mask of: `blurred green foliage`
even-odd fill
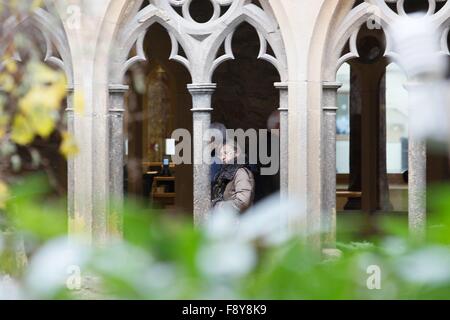
[[[5,211],[10,231],[14,231],[17,250],[17,238],[22,238],[27,262],[20,273],[13,269],[12,250],[3,233],[0,258],[3,275],[10,274],[21,295],[15,298],[77,299],[95,298],[144,299],[390,299],[450,299],[450,235],[448,231],[450,206],[450,186],[441,186],[434,188],[430,198],[430,212],[427,242],[420,244],[410,241],[405,235],[405,223],[397,217],[391,221],[386,217],[381,219],[378,228],[382,231],[369,242],[338,242],[337,247],[343,252],[340,259],[327,259],[313,251],[299,238],[295,237],[276,245],[262,245],[258,239],[252,239],[247,242],[236,242],[234,237],[211,238],[206,228],[195,230],[189,217],[172,217],[156,210],[149,209],[135,201],[127,201],[124,211],[124,241],[120,241],[103,248],[74,244],[67,249],[65,239],[67,231],[64,204],[46,200],[47,189],[45,179],[41,176],[32,178],[13,186]],[[375,265],[381,272],[380,289],[369,289],[367,283],[372,275],[368,268]],[[66,267],[74,264],[80,268],[79,286],[70,287],[70,278],[79,275],[67,272]],[[249,260],[241,252],[256,253],[256,259],[248,269],[239,269],[239,264]],[[206,268],[211,264],[225,272],[217,273]],[[0,279],[0,297],[4,296]],[[223,250],[211,250],[207,248],[223,248]],[[250,248],[254,251],[246,251],[241,248]],[[71,261],[72,256],[80,258]],[[347,231],[346,240],[350,240]]]

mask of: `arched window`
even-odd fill
[[[342,92],[346,86],[346,80],[342,78],[343,64],[347,62],[350,66],[350,134],[349,185],[348,190],[338,190],[337,210],[350,209],[362,210],[372,217],[375,212],[409,211],[410,225],[412,232],[423,234],[425,223],[426,208],[424,199],[426,182],[437,179],[427,179],[427,173],[437,174],[435,162],[431,163],[430,152],[424,139],[418,138],[417,132],[412,133],[411,120],[411,99],[407,98],[412,92],[411,84],[415,79],[407,79],[400,67],[405,68],[393,40],[394,25],[400,18],[415,15],[414,19],[426,19],[440,38],[440,48],[436,48],[436,55],[449,54],[448,43],[450,12],[450,1],[430,0],[406,1],[380,1],[358,0],[332,31],[328,50],[329,58],[324,68],[324,74],[327,81],[324,85],[324,90],[330,102],[330,87],[335,90],[339,87],[334,81],[342,83],[342,88],[334,92],[338,101],[336,117],[336,139],[331,138],[328,130],[325,135],[325,143],[335,142],[337,146],[336,158],[339,187],[345,186],[346,181],[339,179],[340,172],[345,172],[346,152],[340,144],[343,123]],[[328,217],[333,215],[334,194],[325,186]],[[350,197],[345,207],[340,207],[339,197]],[[327,165],[325,175],[331,181],[331,167]],[[326,104],[324,113],[330,113],[331,107]],[[409,173],[414,174],[414,179],[408,179]],[[430,162],[428,170],[425,163]]]

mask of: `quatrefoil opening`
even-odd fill
[[[233,0],[170,0],[170,3],[173,8],[180,16],[189,21],[196,23],[202,24],[214,21],[218,19],[226,13],[228,9],[232,4]]]

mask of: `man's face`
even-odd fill
[[[225,145],[221,148],[220,157],[223,163],[227,164],[232,163],[237,156],[238,155],[235,151],[234,147],[229,145]]]

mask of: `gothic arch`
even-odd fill
[[[373,26],[379,25],[385,34],[386,46],[382,56],[391,60],[404,69],[401,59],[392,44],[392,29],[398,18],[408,16],[404,0],[365,0],[356,5],[356,1],[350,1],[337,7],[330,24],[331,28],[327,37],[322,64],[322,80],[324,78],[322,94],[322,104],[324,115],[323,129],[324,149],[323,199],[324,205],[323,226],[329,233],[328,242],[332,244],[335,240],[335,216],[336,204],[335,163],[336,105],[337,89],[341,86],[336,81],[336,73],[340,66],[351,59],[360,57],[357,46],[357,37],[363,25],[368,22]],[[417,140],[410,135],[409,158],[410,177],[409,182],[409,220],[411,231],[420,233],[424,230],[426,211],[424,198],[426,178],[425,142]],[[450,28],[450,0],[444,3],[441,9],[437,11],[437,3],[445,0],[428,0],[428,11],[420,19],[426,19],[432,26],[437,33],[441,34],[440,49],[436,54],[450,55],[447,41]],[[349,52],[342,54],[347,42],[349,46]]]
[[[169,58],[179,62],[187,68],[191,74],[194,83],[209,83],[216,68],[225,61],[234,58],[230,45],[234,30],[243,22],[247,22],[255,28],[259,35],[261,47],[259,58],[266,60],[274,65],[278,71],[283,82],[287,80],[287,60],[280,30],[266,0],[260,8],[250,0],[210,0],[214,7],[214,12],[211,20],[205,23],[194,22],[189,12],[190,0],[154,0],[139,11],[144,1],[138,1],[129,5],[128,10],[124,10],[127,16],[120,19],[124,24],[119,24],[120,30],[118,30],[113,43],[109,76],[111,83],[121,84],[125,73],[133,64],[146,59],[142,49],[143,40],[146,32],[153,23],[158,23],[166,29],[172,41],[172,51]],[[220,57],[216,57],[218,49],[225,41],[226,55]],[[128,60],[128,56],[134,44],[136,48],[137,55]],[[177,53],[180,45],[187,56],[185,58]],[[222,16],[219,10],[221,6],[230,6]],[[271,56],[267,51],[268,44],[272,47],[275,56]],[[182,16],[175,11],[174,7],[182,7]]]
[[[353,58],[358,58],[359,56],[356,46],[356,39],[359,31],[363,24],[371,20],[371,24],[379,24],[384,31],[386,38],[386,50],[384,56],[392,60],[401,66],[402,62],[399,58],[392,45],[392,38],[389,30],[393,25],[399,16],[403,17],[408,15],[405,10],[405,0],[400,0],[396,2],[397,13],[386,4],[395,1],[387,0],[365,0],[360,4],[351,9],[345,8],[347,11],[345,17],[333,26],[337,29],[334,33],[329,35],[326,51],[329,57],[324,64],[323,74],[325,78],[334,81],[336,72],[342,64]],[[441,33],[441,54],[450,54],[447,42],[447,38],[450,28],[450,1],[446,1],[442,8],[436,12],[436,3],[444,0],[428,0],[429,6],[428,11],[423,18],[430,20],[438,33]],[[349,40],[350,48],[350,52],[343,56],[340,55],[346,44]]]
[[[287,83],[288,77],[287,58],[280,28],[268,0],[209,0],[213,8],[213,12],[209,21],[203,23],[194,21],[190,13],[191,0],[138,0],[125,2],[113,37],[109,66],[109,112],[111,116],[110,129],[110,163],[123,163],[122,141],[123,137],[122,122],[123,122],[124,102],[123,96],[128,87],[123,84],[125,72],[135,63],[146,60],[143,48],[144,37],[149,27],[158,22],[168,33],[173,45],[169,59],[179,62],[189,71],[193,83],[187,86],[192,96],[194,164],[194,222],[199,223],[207,216],[210,204],[209,195],[209,165],[200,164],[205,143],[202,139],[204,131],[210,126],[211,98],[216,86],[212,81],[213,73],[220,64],[234,58],[231,44],[234,31],[242,23],[247,22],[256,30],[260,41],[260,47],[258,58],[270,62],[278,70],[282,83],[273,84],[280,90],[281,163],[281,185],[282,193],[287,193],[287,114],[288,108]],[[112,196],[119,200],[123,196],[122,183],[122,166],[110,166],[110,183]],[[222,43],[226,52],[221,56],[217,56]],[[128,58],[134,45],[136,56]],[[269,45],[274,54],[269,53]],[[179,53],[181,47],[185,55]]]
[[[0,55],[6,49],[7,43],[4,42],[11,35],[19,31],[28,23],[30,24],[41,32],[46,42],[46,47],[44,61],[45,62],[59,68],[65,72],[69,86],[70,87],[73,82],[73,74],[70,49],[66,34],[63,26],[59,18],[50,13],[49,11],[43,8],[38,8],[18,22],[15,16],[5,20],[4,25],[4,35],[0,40]],[[20,61],[22,59],[17,54],[14,58]],[[55,48],[57,53],[61,57],[55,56]]]
[[[145,54],[143,48],[143,44],[147,30],[154,24],[157,23],[167,30],[172,43],[172,51],[169,59],[175,60],[181,63],[190,71],[189,59],[190,55],[190,51],[185,51],[188,57],[186,58],[178,55],[179,43],[183,49],[187,46],[186,42],[178,32],[175,24],[168,22],[167,18],[161,10],[151,4],[138,11],[130,21],[119,30],[116,37],[111,50],[111,61],[109,75],[110,82],[116,84],[121,84],[126,71],[133,65],[139,62],[146,61]],[[134,45],[135,46],[137,55],[128,59],[129,54]]]

